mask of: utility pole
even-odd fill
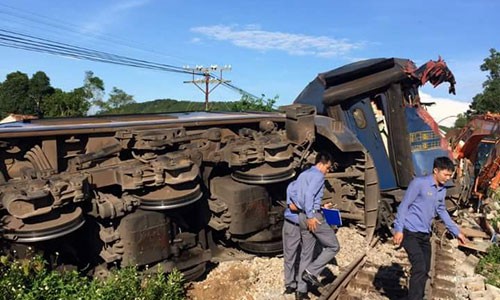
[[[183,68],[192,72],[193,79],[189,81],[184,81],[184,83],[192,83],[198,88],[205,94],[205,111],[208,111],[209,94],[217,87],[221,84],[224,83],[230,82],[230,80],[224,80],[222,77],[222,72],[226,70],[231,70],[231,66],[226,66],[220,67],[216,65],[211,65],[210,67],[196,66],[194,68],[190,68],[188,65]],[[219,78],[212,76],[211,73],[216,71],[219,70],[220,74]],[[195,79],[195,75],[201,76],[204,78]],[[210,84],[216,84],[211,89],[210,88]],[[204,84],[204,88],[203,88],[198,84]]]

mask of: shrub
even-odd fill
[[[167,276],[159,270],[153,274],[141,276],[136,267],[129,267],[113,271],[106,280],[91,279],[81,275],[75,271],[49,271],[46,267],[46,262],[40,257],[29,259],[15,260],[6,256],[0,256],[0,300],[30,300],[75,299],[90,300],[94,299],[113,300],[147,300],[151,299],[170,300],[178,300],[185,299],[185,292],[183,286],[184,280],[182,274],[176,269]]]
[[[492,245],[488,250],[488,254],[481,258],[477,266],[478,273],[486,277],[486,283],[499,287],[500,287],[500,270],[498,266],[500,265],[500,246],[496,245]]]

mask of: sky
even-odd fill
[[[263,94],[268,98],[279,97],[277,105],[290,104],[306,85],[320,73],[363,59],[386,57],[410,58],[419,66],[432,59],[443,58],[455,75],[457,95],[449,95],[447,85],[434,88],[428,84],[421,89],[423,101],[438,103],[429,110],[437,121],[444,119],[440,125],[451,125],[455,120],[452,116],[465,111],[475,95],[481,92],[487,73],[480,71],[480,66],[489,53],[490,48],[500,49],[500,40],[498,36],[500,1],[490,0],[402,1],[336,1],[328,0],[306,1],[291,0],[261,1],[123,0],[89,0],[85,1],[43,0],[0,0],[0,34],[5,30],[90,49],[179,67],[210,66],[231,66],[230,70],[222,71],[222,77],[237,87],[258,96]],[[31,75],[40,70],[49,76],[53,86],[69,91],[82,85],[85,72],[89,70],[104,81],[107,93],[116,87],[132,95],[137,102],[164,98],[204,101],[204,94],[191,83],[183,83],[193,79],[191,75],[122,66],[63,57],[0,46],[0,81],[11,72],[20,71]],[[238,92],[220,85],[211,92],[210,101],[232,101],[240,99]]]

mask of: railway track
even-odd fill
[[[346,287],[352,283],[357,277],[361,272],[362,268],[366,265],[367,260],[369,251],[374,248],[379,241],[377,236],[369,246],[367,250],[352,261],[337,277],[331,284],[324,287],[320,289],[321,295],[318,299],[337,299],[342,294],[346,292]]]
[[[456,259],[452,253],[452,247],[449,242],[449,241],[445,236],[446,230],[442,224],[438,224],[435,228],[435,233],[432,240],[432,262],[433,264],[431,270],[430,283],[426,291],[427,299],[457,299],[457,292],[456,294],[457,286],[453,279],[456,273],[457,265]]]
[[[346,267],[342,269],[340,273],[331,284],[319,289],[321,300],[330,300],[339,299],[343,300],[372,299],[406,299],[411,266],[404,249],[394,247],[391,240],[375,237],[373,241],[362,254],[357,257]],[[456,284],[453,280],[455,274],[456,262],[451,251],[451,247],[445,237],[441,227],[431,238],[432,252],[430,278],[425,291],[426,299],[457,299],[456,292]]]
[[[342,248],[336,258],[336,264],[329,264],[320,277],[323,283],[330,283],[323,287],[309,292],[309,296],[313,299],[351,299],[390,300],[406,299],[411,267],[405,250],[394,246],[391,239],[377,233],[372,243],[367,246],[363,236],[353,228],[342,227],[336,232]],[[191,284],[189,288],[190,292],[188,299],[205,300],[221,299],[218,291],[224,291],[226,299],[262,299],[293,300],[295,296],[283,294],[283,261],[281,257],[268,257],[249,254],[231,247],[222,249],[217,256],[206,279]],[[468,299],[470,291],[466,291],[462,265],[467,255],[453,245],[452,241],[447,239],[442,228],[437,227],[432,239],[432,262],[431,279],[426,291],[426,299]]]

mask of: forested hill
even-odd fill
[[[98,77],[91,71],[86,71],[83,86],[67,91],[51,86],[49,77],[42,71],[38,71],[30,77],[24,73],[18,71],[7,74],[6,79],[0,83],[0,120],[10,114],[35,115],[39,117],[81,117],[90,114],[126,114],[186,111],[205,111],[205,102],[180,101],[171,99],[160,99],[152,101],[137,103],[133,96],[114,86],[106,98],[103,80]],[[265,99],[265,94],[258,98],[245,94],[239,100],[226,102],[218,101],[209,102],[208,110],[215,111],[272,111],[278,97]]]
[[[138,103],[133,103],[127,104],[98,114],[134,114],[147,113],[170,112],[193,111],[201,111],[205,110],[204,106],[204,102],[196,102],[184,100],[164,99],[156,99],[156,100]],[[236,101],[232,101],[228,102],[209,102],[209,110],[214,111],[233,111],[238,110],[236,107]]]

